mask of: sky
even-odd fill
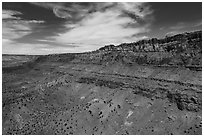
[[[9,2],[2,2],[2,50],[3,54],[19,54],[40,55],[62,53],[76,53],[96,50],[101,47],[111,44],[118,45],[122,43],[135,42],[142,39],[161,38],[185,32],[200,30],[202,30],[202,2],[165,2],[163,3],[159,2],[141,3],[131,2],[127,3],[123,2],[89,2],[76,3],[72,2],[62,3],[45,3],[41,2],[39,3]]]

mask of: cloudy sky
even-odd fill
[[[202,3],[155,3],[103,3],[99,2],[95,3],[25,3],[21,2],[17,3],[8,2],[10,3],[2,2],[2,52],[5,54],[45,54],[75,52],[82,52],[95,50],[105,45],[112,44],[117,45],[121,43],[139,41],[137,40],[156,37],[161,38],[167,35],[172,35],[188,31],[202,30]]]

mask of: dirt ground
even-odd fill
[[[66,134],[93,135],[98,135],[102,134],[109,135],[122,135],[126,134],[135,135],[143,134],[148,135],[180,135],[190,134],[188,135],[202,134],[202,71],[194,71],[184,68],[163,68],[138,65],[134,66],[126,66],[122,64],[102,65],[61,63],[45,62],[38,64],[31,68],[19,67],[13,70],[3,71],[2,79],[3,83],[2,98],[2,127],[3,134],[14,134],[23,135],[27,134],[38,135]]]

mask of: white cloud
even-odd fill
[[[21,19],[18,17],[13,16],[15,15],[19,15],[23,13],[17,11],[11,10],[2,10],[2,19]]]
[[[2,46],[3,44],[2,52],[5,54],[29,54],[36,55],[37,53],[37,55],[48,53],[44,51],[41,49],[44,48],[44,45],[40,44],[34,44],[36,45],[31,44],[17,43],[15,43],[11,41],[7,40],[8,41],[3,40]]]
[[[147,15],[151,15],[152,11],[150,11],[148,6],[146,7],[142,6],[145,4],[141,3],[120,3],[115,7],[113,7],[102,12],[103,11],[97,11],[91,14],[87,14],[87,16],[81,21],[77,23],[79,24],[71,24],[72,29],[64,33],[59,34],[59,35],[51,38],[55,39],[57,42],[68,43],[83,43],[83,45],[87,46],[86,49],[89,50],[94,50],[98,48],[107,44],[114,44],[116,45],[125,42],[130,42],[142,39],[142,37],[134,38],[129,37],[136,34],[144,33],[149,31],[149,24],[144,25],[140,25],[139,22],[137,27],[123,27],[129,23],[136,23],[137,25],[137,22],[128,16],[120,16],[122,15],[124,10],[128,10],[130,12],[135,14],[143,19],[145,19]],[[77,48],[75,49],[78,53],[79,52],[85,48]],[[65,27],[70,28],[70,24],[67,24]],[[143,9],[142,11],[140,10]],[[91,45],[93,46],[88,46]]]
[[[35,44],[21,43],[17,43],[9,39],[2,39],[2,53],[5,54],[21,54],[38,55],[54,54],[57,53],[72,53],[76,52],[76,49],[72,47],[65,47],[55,46],[51,46],[47,44]],[[87,45],[85,47],[85,45],[81,47],[80,46],[80,50],[86,51],[90,51],[86,49]]]
[[[141,3],[133,2],[135,3],[131,2],[120,2],[122,3],[118,3],[119,7],[121,10],[125,10],[130,12],[141,17],[141,18],[145,18],[147,15],[152,14],[153,11],[152,11],[148,5],[145,4],[147,3],[143,3],[139,2]]]
[[[69,10],[67,13],[66,9],[55,7],[53,9],[54,14],[58,17],[63,18],[71,18],[72,16],[73,15],[69,14]]]
[[[56,36],[50,37],[46,39],[37,40],[45,43],[46,44],[36,44],[14,43],[12,39],[17,39],[29,34],[32,33],[32,24],[37,24],[44,23],[44,21],[30,20],[24,20],[18,19],[12,16],[19,13],[6,12],[3,18],[12,18],[13,20],[3,21],[3,53],[8,54],[48,54],[57,53],[78,52],[82,52],[91,51],[99,48],[102,46],[109,44],[114,44],[116,45],[125,42],[131,42],[146,38],[138,35],[138,37],[131,37],[133,36],[137,36],[137,34],[144,33],[150,31],[149,27],[151,23],[151,21],[146,24],[141,24],[137,22],[137,18],[142,20],[147,20],[152,13],[152,12],[148,5],[141,3],[97,3],[94,12],[88,13],[89,9],[86,9],[83,7],[75,5],[70,9],[66,9],[67,7],[62,4],[56,5],[51,3],[48,5],[42,4],[44,7],[53,9],[56,16],[69,19],[70,18],[78,19],[81,18],[82,20],[75,22],[70,23],[69,20],[65,26],[67,28],[67,32],[60,33]],[[136,16],[136,19],[135,19],[124,13],[126,12]],[[56,43],[56,46],[47,45],[50,41]],[[127,24],[136,24],[135,27],[129,25]],[[72,42],[74,46],[68,46]],[[68,12],[75,12],[75,14],[71,14]],[[67,47],[63,46],[67,43]],[[89,8],[93,8],[91,5]]]
[[[23,13],[17,11],[11,10],[2,10],[2,33],[3,39],[8,39],[12,40],[13,39],[17,39],[29,34],[32,33],[32,24],[36,24],[43,23],[45,22],[41,20],[23,20],[19,17],[15,17],[15,15],[19,15]]]
[[[24,20],[21,22],[30,23],[35,23],[36,24],[41,23],[45,23],[45,21],[41,20]]]
[[[3,21],[2,24],[2,34],[3,38],[10,39],[15,39],[20,38],[31,33],[31,29],[29,25],[29,24],[17,21]]]
[[[37,45],[36,47],[30,44],[18,43],[14,41],[14,39],[18,39],[31,33],[32,33],[32,28],[31,24],[42,23],[44,23],[44,21],[30,20],[22,20],[21,18],[13,16],[16,15],[23,14],[21,13],[16,11],[10,10],[3,10],[2,13],[2,53],[7,54],[45,54],[45,52],[43,52],[39,49],[38,51],[38,47],[42,47],[40,46],[42,45]],[[37,47],[37,51],[36,49]]]

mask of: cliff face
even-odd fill
[[[180,53],[187,50],[197,50],[197,51],[201,50],[202,47],[201,42],[202,36],[202,32],[201,31],[197,31],[195,32],[179,34],[174,36],[167,37],[163,39],[151,38],[153,39],[146,40],[142,40],[137,42],[129,43],[124,43],[117,46],[111,45],[103,47],[98,50],[102,51],[113,51],[115,50],[123,52],[127,51],[130,52],[163,52]]]
[[[162,39],[158,39],[154,38],[149,40],[142,40],[137,42],[129,43],[124,43],[117,46],[112,45],[108,45],[103,47],[98,50],[91,52],[84,53],[78,54],[68,54],[52,55],[48,55],[48,59],[54,61],[66,62],[81,63],[102,64],[106,64],[120,62],[131,65],[138,64],[148,65],[165,66],[179,66],[186,67],[191,69],[200,70],[202,65],[202,31],[195,31],[197,32],[186,33],[180,34]]]
[[[137,42],[129,43],[124,43],[117,46],[112,45],[106,46],[101,48],[95,52],[91,53],[89,58],[91,61],[94,57],[94,61],[98,56],[98,62],[103,62],[103,59],[106,63],[109,59],[109,61],[115,60],[116,61],[121,60],[126,63],[133,64],[139,64],[158,65],[181,66],[185,66],[187,67],[192,66],[197,67],[201,67],[202,63],[202,34],[201,30],[196,32],[180,34],[171,37],[167,37],[163,39],[158,39],[154,38],[149,40],[142,40]]]

